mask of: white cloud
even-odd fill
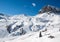
[[[34,3],[32,3],[32,6],[35,7],[37,5]]]

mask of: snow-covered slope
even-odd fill
[[[47,12],[43,12],[38,14],[34,16],[27,16],[23,14],[22,15],[14,15],[14,16],[10,16],[10,17],[8,17],[9,19],[6,19],[7,21],[2,21],[0,26],[0,30],[1,31],[0,34],[1,34],[1,37],[0,37],[1,39],[0,40],[1,42],[60,42],[59,40],[60,40],[60,36],[59,35],[60,35],[60,13],[58,13],[56,12],[56,13],[52,11],[52,12],[50,12],[51,10]],[[42,35],[42,37],[39,37],[40,31]],[[51,38],[50,36],[54,36]],[[51,8],[50,6],[49,7]],[[4,36],[4,39],[3,39]],[[4,24],[2,25],[2,24]],[[48,9],[49,10],[49,9]],[[6,34],[5,33],[6,33]],[[1,37],[2,37],[2,38]]]
[[[7,26],[8,16],[1,13],[0,14],[0,38],[7,36],[9,33],[7,31],[6,24]]]
[[[27,34],[20,37],[12,38],[8,40],[4,39],[7,41],[4,42],[60,42],[60,32],[53,33],[49,35],[46,34],[39,38],[39,32],[34,32],[36,33],[31,34],[33,33],[29,34]],[[54,36],[54,38],[49,38],[50,35]]]
[[[15,20],[12,19],[8,21],[10,22],[11,20],[15,21],[15,25],[14,23],[11,27],[12,32],[9,34],[8,33],[8,37],[3,39],[2,42],[30,42],[28,41],[33,42],[45,42],[43,41],[50,42],[55,42],[53,41],[58,42],[56,41],[60,42],[59,39],[60,41],[60,35],[59,37],[60,33],[60,17],[59,19],[60,15],[53,13],[46,13],[48,12],[40,14],[39,14],[35,16],[32,17],[31,15],[30,17],[24,16],[22,17],[21,22],[19,18],[18,20],[13,19]],[[42,37],[40,39],[39,36],[40,30],[42,33]],[[23,30],[27,33],[23,34],[22,31],[19,30],[22,28],[23,28]],[[55,37],[53,39],[49,38],[50,34],[51,35]],[[20,33],[22,33],[22,36],[19,36]],[[15,26],[17,26],[22,26],[19,28]],[[16,30],[14,32],[14,27]],[[25,17],[25,18],[24,19],[24,17]],[[29,19],[30,19],[30,20],[29,21]],[[47,30],[46,31],[46,29],[47,29]],[[12,37],[11,38],[11,36],[12,36]],[[7,40],[7,38],[8,38],[8,39]]]
[[[23,30],[25,30],[26,31],[26,33],[28,33],[32,31],[35,32],[40,30],[46,28],[50,26],[51,28],[54,28],[55,25],[59,25],[60,24],[59,20],[60,21],[59,17],[60,17],[60,15],[54,13],[48,13],[47,11],[46,13],[39,14],[35,16],[24,16],[24,15],[20,15],[18,16],[18,15],[14,16],[9,20],[9,22],[12,22],[12,23],[15,22],[15,24],[11,26],[11,30],[13,30],[11,32],[13,31],[14,32],[14,31],[18,31],[18,28],[20,30],[21,28],[23,28]],[[55,28],[57,28],[57,26]],[[15,19],[15,18],[17,18]],[[16,20],[16,19],[18,19]],[[19,27],[19,26],[21,26]],[[60,28],[58,27],[58,28]],[[18,27],[17,26],[18,26]],[[49,29],[49,28],[48,28]],[[20,31],[19,32],[20,32]]]

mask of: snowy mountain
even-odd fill
[[[6,27],[8,19],[8,16],[4,14],[0,13],[0,38],[7,36],[7,34],[9,34],[7,31]]]
[[[56,7],[49,5],[44,6],[42,9],[40,9],[39,13],[50,12],[51,12],[54,13],[52,12],[56,13],[60,13],[60,8],[56,8]]]
[[[60,42],[59,39],[60,41],[60,35],[59,37],[60,33],[60,12],[59,8],[57,8],[53,6],[47,5],[49,6],[45,6],[45,8],[41,9],[39,13],[40,14],[38,14],[34,16],[27,16],[23,14],[19,15],[16,15],[8,17],[10,19],[7,19],[6,23],[4,20],[3,23],[1,21],[1,24],[4,24],[2,25],[0,25],[0,33],[2,36],[0,38],[1,38],[0,41],[3,42],[46,42],[44,41],[49,42]],[[41,34],[41,38],[40,36]],[[4,36],[4,40],[3,38]]]

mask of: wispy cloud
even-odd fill
[[[32,3],[32,6],[35,7],[37,5],[34,3]]]

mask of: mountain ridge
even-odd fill
[[[41,9],[40,9],[39,13],[43,13],[48,12],[60,13],[60,8],[50,5],[47,5],[45,6]]]
[[[5,25],[7,26],[5,28],[7,28],[7,31],[10,32],[11,34],[8,35],[13,36],[14,35],[16,36],[16,35],[19,35],[20,32],[22,35],[23,33],[28,33],[32,31],[32,32],[35,32],[38,31],[46,27],[48,27],[49,23],[51,24],[53,20],[54,21],[53,24],[54,25],[54,22],[56,23],[59,23],[59,20],[60,20],[59,17],[60,15],[57,15],[58,13],[55,13],[53,11],[52,12],[49,12],[49,11],[51,11],[51,10],[49,10],[50,9],[49,7],[53,7],[54,8],[54,7],[49,5],[48,8],[49,8],[48,10],[49,10],[48,12],[45,12],[43,11],[42,13],[40,13],[34,16],[26,16],[27,15],[21,14],[21,15],[14,15],[14,16],[10,16],[10,17],[8,17],[9,19],[6,19],[7,21]],[[55,18],[57,18],[56,20]],[[11,24],[13,24],[12,26]],[[49,12],[49,13],[48,13]],[[55,21],[54,20],[55,20]],[[3,24],[4,25],[4,24]],[[23,28],[23,29],[22,28]],[[23,31],[24,31],[24,32]]]

